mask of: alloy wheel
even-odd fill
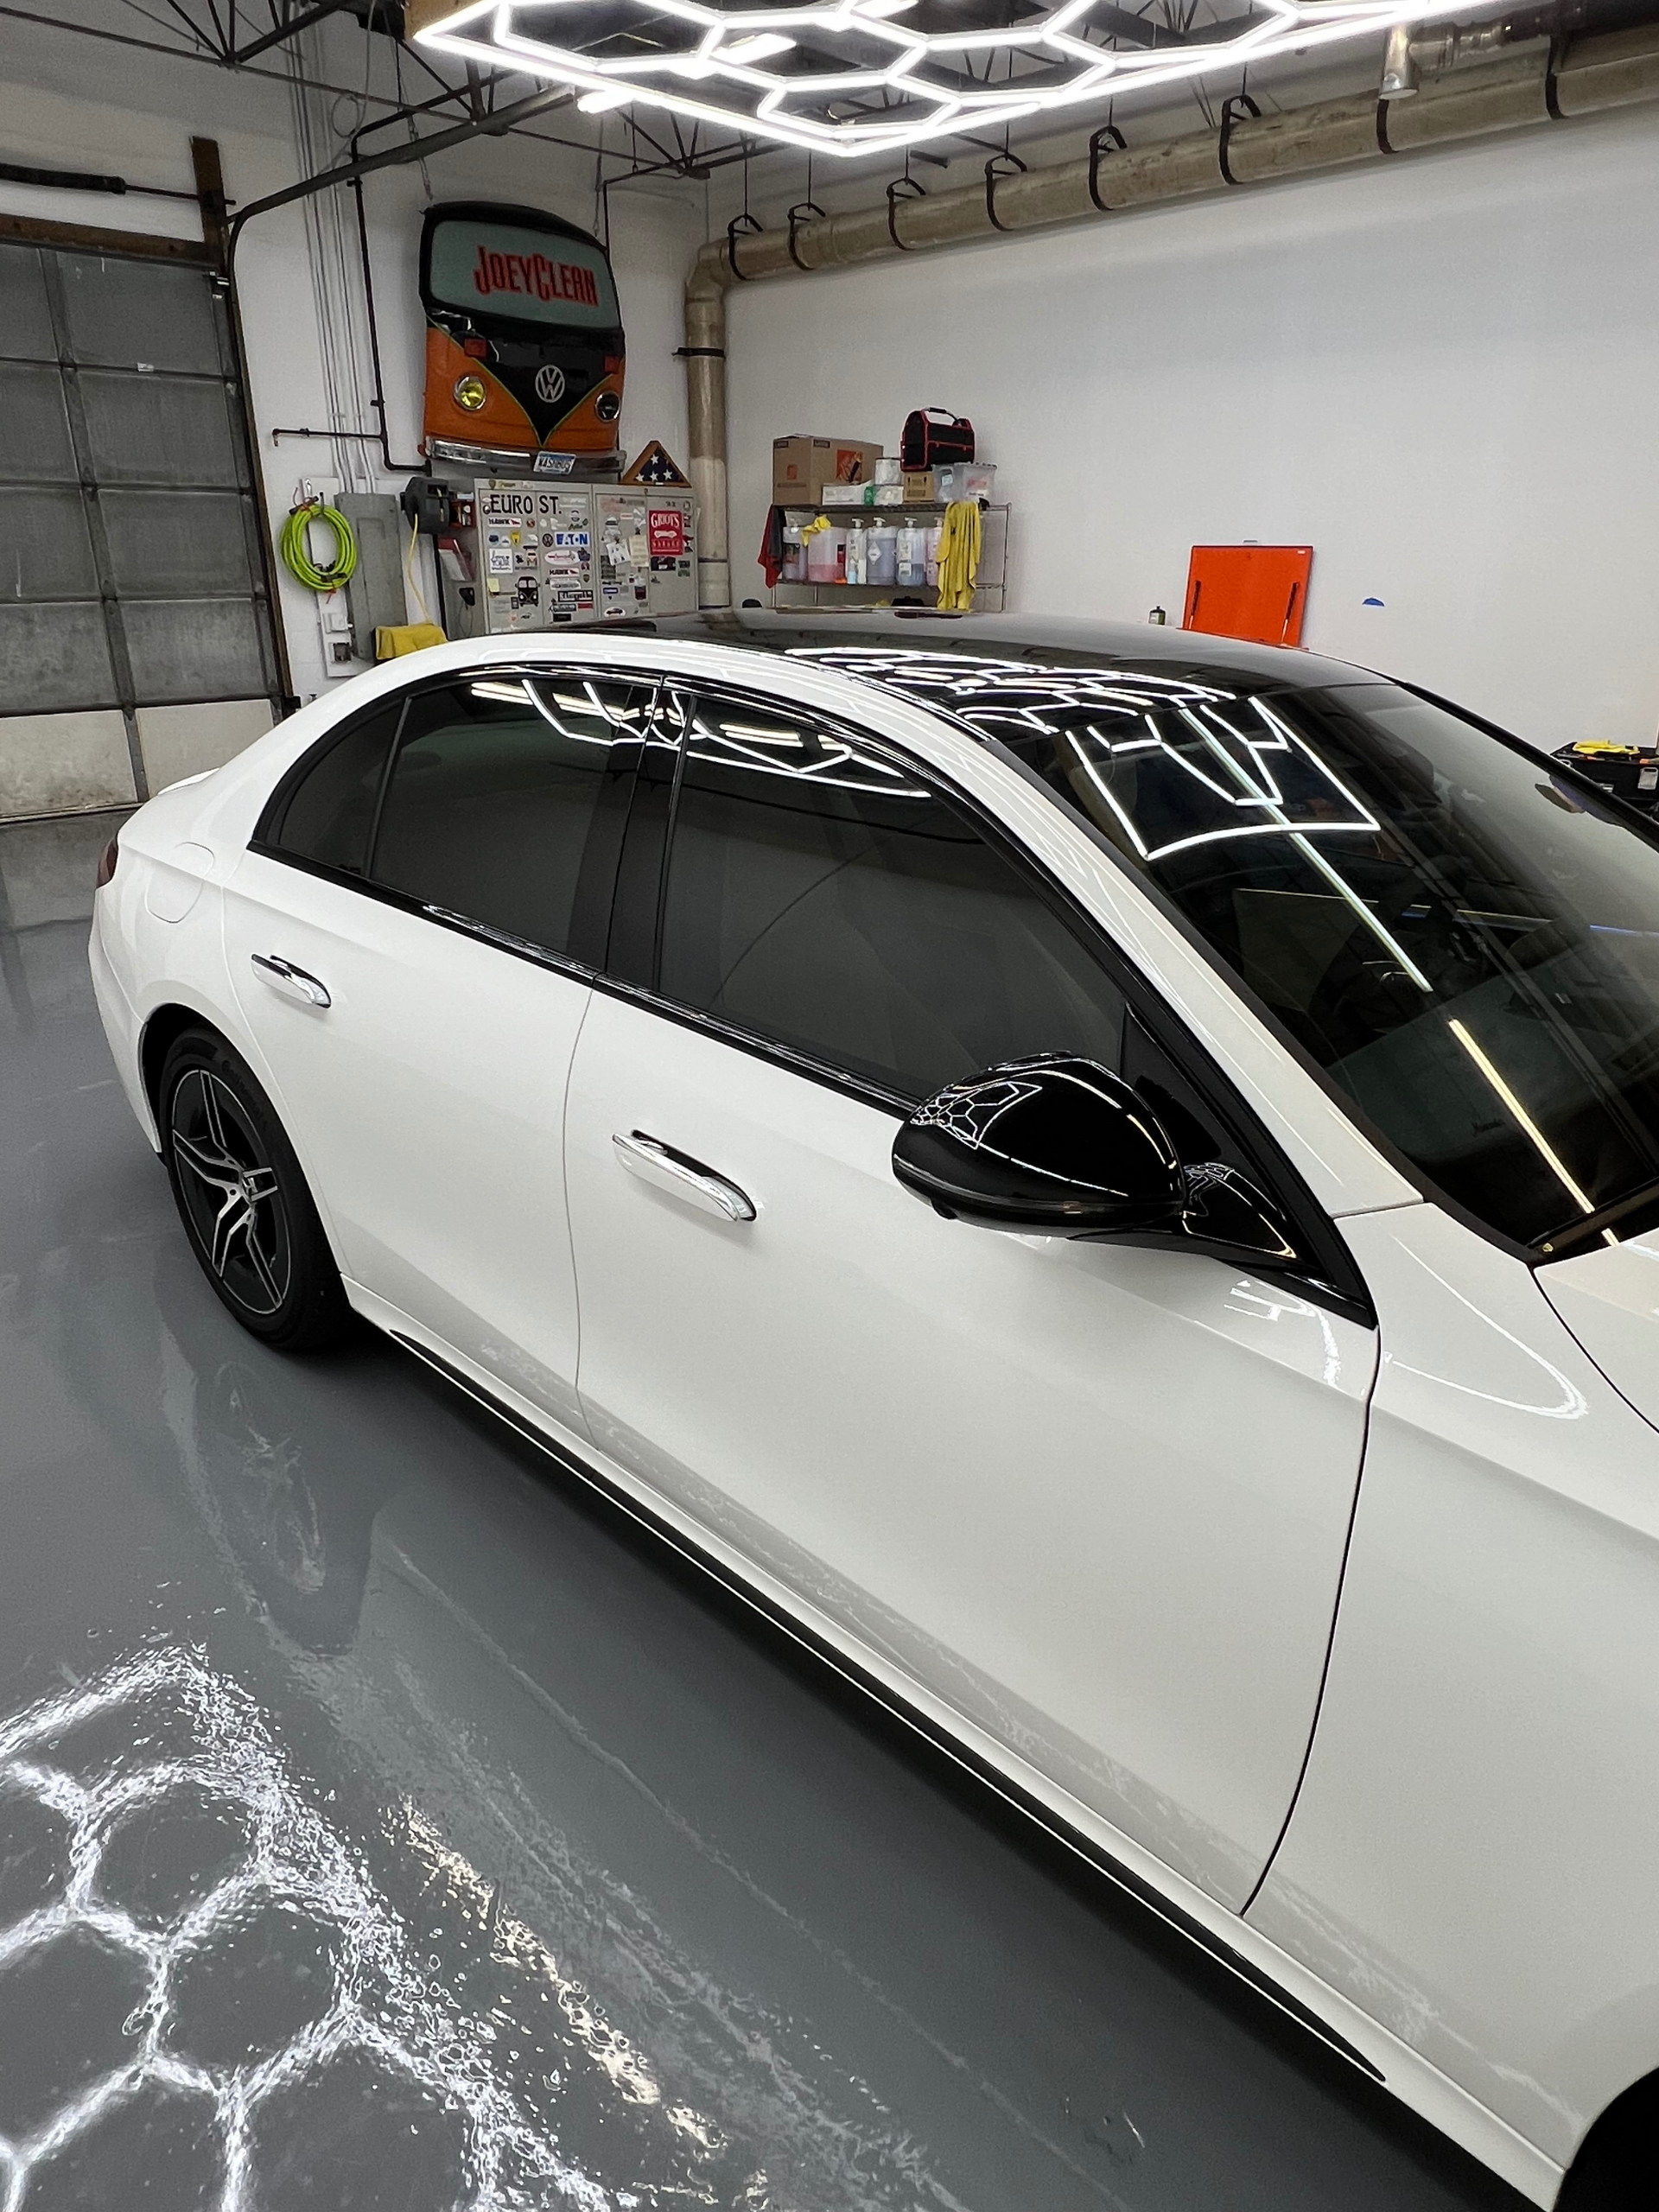
[[[289,1224],[276,1170],[248,1113],[228,1085],[206,1067],[189,1067],[175,1087],[169,1115],[169,1139],[185,1208],[207,1262],[232,1299],[256,1318],[275,1314],[288,1295],[292,1269],[292,1248]]]

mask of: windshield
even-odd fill
[[[1550,1251],[1643,1226],[1659,1209],[1644,1203],[1605,1228],[1590,1219],[1659,1184],[1659,840],[1535,756],[1384,682],[1255,692],[1122,671],[842,650],[814,655],[912,691],[1010,747],[1154,882],[1376,1128],[1449,1197],[1507,1236]]]
[[[620,325],[620,315],[608,262],[599,245],[545,230],[459,216],[435,225],[430,243],[429,297],[432,304],[549,326],[607,330]]]

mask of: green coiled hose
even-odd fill
[[[348,583],[356,572],[359,558],[359,543],[351,522],[337,509],[319,498],[293,509],[281,533],[279,549],[285,566],[301,584],[319,594],[331,593]],[[310,556],[306,530],[311,522],[325,522],[335,534],[336,546],[334,562],[326,568],[320,568]]]

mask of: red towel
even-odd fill
[[[785,510],[775,504],[769,510],[757,558],[765,573],[767,587],[775,587],[781,578],[784,562]]]

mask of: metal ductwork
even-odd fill
[[[989,166],[983,183],[767,231],[734,232],[701,248],[687,282],[685,316],[690,474],[701,510],[700,604],[713,608],[731,605],[727,481],[725,295],[735,283],[887,259],[905,252],[1104,216],[1134,207],[1334,168],[1659,99],[1659,23],[1538,44],[1479,67],[1427,81],[1410,99],[1357,96],[1258,118],[1229,102],[1223,128],[1130,148],[1100,131],[1087,156],[998,176]],[[1433,67],[1481,49],[1480,36],[1449,29],[1412,39],[1412,60]],[[1534,25],[1512,19],[1509,38],[1537,36]]]

